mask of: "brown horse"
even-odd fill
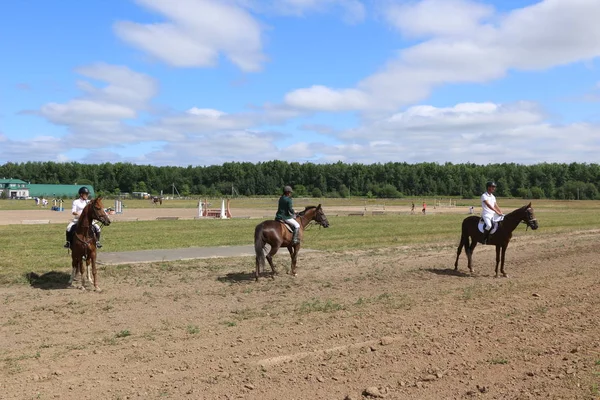
[[[534,214],[534,211],[530,203],[506,215],[499,224],[496,232],[490,235],[487,244],[496,246],[496,261],[495,276],[498,277],[498,267],[501,260],[501,272],[504,278],[509,276],[504,271],[505,253],[512,236],[512,231],[523,221],[527,226],[534,230],[538,229],[538,224]],[[484,234],[479,231],[478,226],[480,220],[480,216],[470,216],[465,218],[462,224],[462,233],[460,243],[457,250],[457,256],[455,264],[455,271],[458,271],[458,259],[464,246],[468,261],[468,267],[471,274],[473,273],[472,262],[472,253],[478,242],[481,242]],[[469,245],[469,238],[471,242]]]
[[[104,210],[101,197],[98,197],[88,203],[79,217],[71,243],[72,259],[72,271],[69,283],[73,287],[85,289],[85,276],[92,282],[96,291],[100,291],[98,285],[96,263],[96,237],[94,229],[92,225],[93,220],[97,220],[104,225],[110,225],[111,222]],[[79,275],[81,278],[81,286],[79,287],[74,284]],[[84,274],[83,260],[85,258],[86,272]],[[92,268],[91,277],[89,267],[91,262]]]
[[[270,250],[266,257],[271,267],[273,278],[277,273],[272,257],[276,254],[280,247],[287,247],[291,257],[291,274],[296,277],[296,264],[298,254],[301,244],[292,244],[292,234],[284,222],[275,220],[267,220],[257,225],[255,229],[255,242],[256,264],[255,279],[258,280],[261,269],[264,270],[265,260],[264,248],[267,243],[271,246]],[[312,206],[306,207],[304,211],[298,213],[296,220],[300,225],[298,239],[302,240],[304,230],[308,224],[314,221],[325,228],[330,227],[326,216],[319,203],[318,207]]]

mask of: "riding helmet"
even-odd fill
[[[488,181],[486,185],[486,187],[495,187],[497,186],[495,182],[493,181]]]
[[[284,193],[289,193],[287,192],[291,193],[293,192],[292,187],[288,185],[289,186],[285,186],[284,189]]]
[[[90,192],[89,189],[86,187],[84,186],[80,188],[78,192],[80,196],[81,195],[84,194],[88,194],[89,196]]]

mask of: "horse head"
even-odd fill
[[[310,221],[315,221],[321,226],[325,228],[329,227],[329,223],[325,214],[322,209],[321,204],[317,206],[309,206],[299,213],[297,214],[304,219]]]
[[[327,218],[321,206],[321,204],[319,204],[316,208],[315,213],[314,220],[321,226],[325,228],[329,228],[329,223]]]
[[[522,220],[527,226],[533,230],[535,230],[539,228],[538,223],[536,218],[534,212],[533,208],[531,206],[531,202],[526,206],[525,207],[525,213]]]
[[[98,197],[90,202],[90,210],[92,218],[107,226],[110,225],[111,222],[104,209],[102,202],[102,197]]]

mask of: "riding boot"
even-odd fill
[[[482,244],[486,245],[488,241],[490,235],[491,229],[490,230],[484,229],[483,237],[482,240]]]
[[[70,248],[70,238],[69,231],[66,231],[66,242],[63,247],[66,248]]]
[[[292,244],[298,244],[300,242],[299,239],[299,230],[298,228],[294,228],[293,236],[292,240]]]
[[[98,248],[102,248],[102,244],[100,242],[100,238],[101,234],[100,232],[96,232],[96,247]]]

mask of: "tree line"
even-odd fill
[[[496,195],[504,197],[567,199],[599,199],[600,169],[599,164],[573,163],[546,163],[531,165],[509,163],[482,165],[473,164],[431,163],[412,164],[397,162],[370,164],[348,164],[340,162],[329,164],[303,163],[279,161],[270,161],[260,163],[232,162],[221,165],[184,167],[141,165],[126,163],[112,163],[94,164],[43,162],[7,163],[0,166],[0,178],[17,178],[31,183],[44,184],[92,184],[98,194],[107,196],[133,192],[170,193],[175,189],[182,196],[202,195],[207,196],[225,196],[235,194],[244,196],[279,195],[284,185],[293,185],[296,196],[331,197],[359,196],[393,198],[408,196],[456,196],[464,198],[473,198],[485,191],[485,183],[492,179],[498,184]]]

